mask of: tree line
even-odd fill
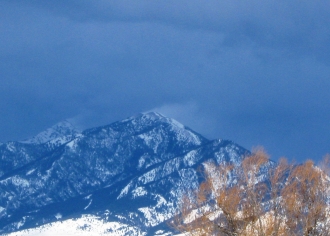
[[[301,164],[296,165],[288,162],[286,158],[281,158],[277,163],[271,162],[268,155],[263,149],[259,148],[243,159],[239,166],[229,163],[222,163],[218,165],[210,162],[203,164],[201,172],[204,180],[197,189],[188,191],[183,197],[180,206],[180,211],[169,224],[175,229],[188,235],[209,236],[213,235],[228,236],[310,236],[314,235],[321,236],[330,236],[330,218],[329,197],[330,183],[329,179],[330,155],[325,156],[320,164],[316,165],[312,160],[308,160]]]

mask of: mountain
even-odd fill
[[[50,128],[29,139],[17,142],[0,143],[0,178],[5,176],[7,173],[11,173],[13,170],[17,170],[22,167],[29,163],[39,160],[50,153],[59,146],[75,138],[79,134],[79,130],[72,125],[69,121],[65,120],[65,121],[58,123]]]
[[[67,121],[60,123],[30,139],[19,142],[11,142],[0,144],[0,233],[12,235],[39,235],[55,233],[59,234],[94,235],[171,235],[171,229],[166,225],[166,221],[174,216],[180,199],[185,190],[199,185],[200,178],[196,168],[209,161],[219,163],[226,161],[238,165],[249,151],[228,140],[209,140],[173,119],[165,117],[159,113],[151,112],[137,115],[108,125],[80,131],[76,129]]]
[[[49,128],[33,137],[22,141],[19,143],[34,144],[41,144],[46,143],[48,142],[58,144],[56,145],[62,144],[74,138],[80,131],[79,129],[75,127],[72,123],[67,120],[58,123],[50,128]]]

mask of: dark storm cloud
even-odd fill
[[[0,140],[23,139],[65,118],[71,118],[86,126],[99,125],[127,117],[141,111],[157,110],[175,118],[209,137],[229,138],[248,148],[259,144],[264,145],[275,158],[281,155],[299,158],[311,157],[316,158],[330,151],[329,71],[330,3],[323,1],[235,1],[139,1],[13,1],[0,2],[0,74],[2,82],[0,89],[1,129]]]
[[[44,9],[51,13],[68,18],[72,20],[83,22],[88,22],[92,21],[101,22],[129,21],[134,22],[158,22],[182,28],[208,30],[225,33],[227,38],[226,43],[229,45],[235,45],[247,42],[247,40],[256,43],[260,46],[290,48],[292,52],[299,53],[303,51],[306,53],[311,51],[326,55],[322,46],[326,45],[329,39],[329,28],[330,18],[329,14],[330,3],[326,1],[301,1],[297,0],[283,1],[265,1],[255,0],[244,2],[235,0],[231,1],[213,1],[201,2],[197,0],[187,1],[124,1],[76,1],[38,1],[20,2]]]

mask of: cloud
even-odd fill
[[[44,9],[56,15],[80,22],[149,22],[169,25],[177,28],[221,32],[226,35],[226,43],[231,46],[237,46],[248,41],[260,47],[281,48],[288,54],[315,54],[322,60],[328,61],[327,52],[321,49],[329,40],[329,30],[330,16],[329,11],[330,3],[325,1],[301,1],[297,0],[277,1],[269,1],[255,0],[244,2],[236,0],[226,1],[211,0],[206,2],[196,0],[144,1],[123,0],[117,1],[71,1],[49,1],[14,1],[34,7]]]
[[[314,156],[314,150],[307,150],[308,139],[298,138],[303,136],[320,142],[325,147],[329,145],[330,136],[323,133],[319,138],[318,131],[328,130],[329,110],[329,43],[330,3],[323,1],[300,1],[296,0],[278,1],[200,1],[196,0],[160,1],[71,1],[24,1],[13,0],[0,2],[0,75],[2,79],[0,90],[0,107],[3,112],[0,118],[1,129],[0,140],[21,139],[31,136],[62,119],[73,117],[85,127],[106,124],[146,110],[154,109],[174,118],[210,138],[229,138],[248,148],[253,145],[266,143],[266,148],[277,157],[281,147],[290,143],[294,144],[293,152],[287,145],[284,150],[289,154]],[[326,148],[319,148],[318,153],[325,152]]]

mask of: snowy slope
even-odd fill
[[[92,236],[107,235],[111,236],[126,235],[134,235],[136,236],[145,235],[145,233],[141,233],[138,228],[134,227],[124,224],[116,222],[108,222],[101,219],[97,216],[93,215],[84,215],[79,218],[65,220],[52,223],[45,224],[34,228],[8,234],[8,236],[56,236],[60,235],[85,236]]]

